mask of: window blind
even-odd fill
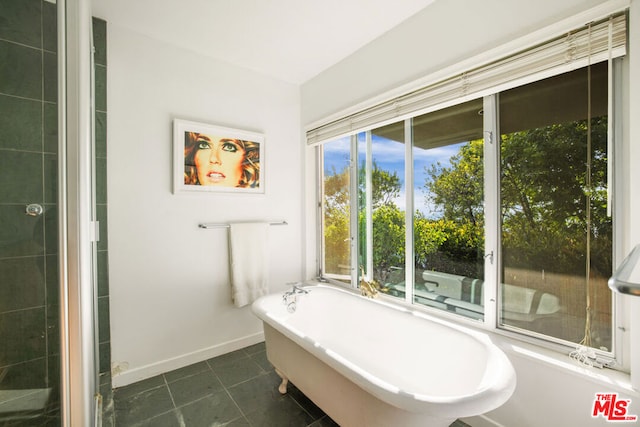
[[[590,23],[563,35],[517,53],[458,74],[328,123],[319,126],[307,132],[307,144],[312,145],[375,127],[379,125],[418,114],[433,107],[457,100],[469,99],[472,95],[480,96],[518,86],[585,66],[625,55],[627,38],[627,22],[625,14],[618,14],[597,22]]]

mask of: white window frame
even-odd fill
[[[483,97],[484,170],[485,234],[485,284],[495,284],[495,286],[484,286],[484,328],[491,330],[498,330],[498,312],[500,305],[498,287],[502,281],[500,265],[501,256],[500,229],[500,205],[499,194],[500,154],[499,141],[500,137],[498,107],[498,93]]]

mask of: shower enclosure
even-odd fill
[[[102,255],[98,219],[99,206],[106,205],[106,149],[102,160],[94,142],[96,113],[92,105],[101,97],[91,93],[94,87],[105,89],[104,82],[94,85],[91,40],[92,24],[89,0],[0,0],[0,351],[0,426],[100,425],[103,399],[100,390],[98,283],[99,271],[106,271],[106,252]],[[101,165],[102,183],[96,181],[96,164]],[[102,304],[107,316],[100,316],[104,324],[108,317],[108,305]],[[93,23],[104,32],[104,21]]]

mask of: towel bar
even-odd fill
[[[218,228],[229,228],[231,224],[219,223],[203,223],[198,225],[199,228],[207,229]],[[270,222],[269,225],[277,226],[282,225],[288,225],[287,221],[281,221],[279,222]]]

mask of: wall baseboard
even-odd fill
[[[212,358],[256,344],[264,341],[264,332],[259,332],[248,336],[226,342],[200,350],[132,369],[112,369],[112,383],[114,388],[122,387],[148,378]]]

